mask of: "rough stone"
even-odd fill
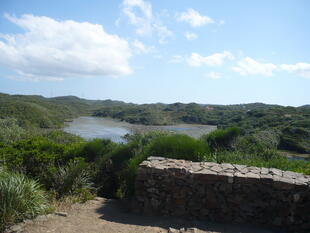
[[[248,167],[244,165],[205,163],[207,162],[198,163],[181,160],[166,159],[155,157],[141,163],[136,178],[134,203],[132,208],[136,213],[154,214],[168,216],[185,216],[191,218],[196,217],[214,221],[226,221],[239,223],[243,222],[281,228],[285,231],[292,232],[308,232],[310,220],[310,177],[297,173],[271,168],[264,168]],[[196,232],[183,229],[171,229],[167,232]]]
[[[246,167],[245,165],[234,165],[235,168],[239,171],[240,171]]]
[[[282,176],[282,172],[283,173],[281,170],[274,168],[270,168],[269,170],[272,175]]]
[[[209,169],[211,170],[218,173],[219,171],[220,173],[223,169],[221,166],[217,165],[214,166]]]
[[[64,212],[55,212],[54,214],[59,216],[66,217],[68,216],[68,213]]]
[[[11,226],[8,231],[8,232],[13,233],[18,233],[22,232],[23,229],[22,224],[17,224],[12,226]]]
[[[169,233],[179,233],[179,230],[169,227],[168,232]]]
[[[224,170],[229,169],[234,169],[235,167],[231,164],[226,163],[222,163],[221,166]]]
[[[267,168],[261,168],[261,174],[266,175],[269,173],[269,169]]]

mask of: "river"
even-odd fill
[[[136,132],[143,132],[156,130],[161,131],[171,132],[185,134],[197,138],[204,134],[208,133],[216,129],[216,126],[205,125],[191,124],[182,124],[162,126],[147,125],[138,125],[120,121],[113,119],[108,118],[90,117],[79,117],[68,123],[64,129],[64,131],[80,136],[88,140],[95,138],[101,138],[110,139],[115,142],[125,143],[124,135],[129,134]]]

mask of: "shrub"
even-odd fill
[[[148,144],[155,139],[163,136],[167,136],[171,134],[170,133],[163,131],[156,131],[140,132],[138,131],[133,134],[127,134],[123,137],[130,143],[136,143],[140,145],[140,146],[144,146]]]
[[[93,184],[90,180],[90,177],[87,171],[87,164],[83,160],[75,159],[77,160],[70,161],[67,166],[59,167],[54,174],[52,180],[52,188],[56,194],[56,198],[60,198],[66,195],[78,195],[86,192],[90,192],[93,188]]]
[[[84,139],[78,136],[65,132],[61,130],[49,130],[45,132],[41,132],[42,135],[52,142],[59,144],[66,144],[79,143],[84,142]]]
[[[280,142],[280,132],[279,130],[271,129],[267,129],[269,130],[265,130],[259,131],[253,134],[253,136],[255,139],[256,143],[258,143],[265,147],[265,148],[272,149],[277,149],[278,146]]]
[[[222,129],[218,129],[209,133],[209,134],[204,135],[200,138],[204,141],[209,145],[212,151],[216,151],[223,150],[231,149],[233,144],[236,139],[240,134],[240,132],[239,128],[235,127],[230,127],[232,128]]]
[[[41,188],[39,184],[35,181],[27,178],[24,175],[11,173],[0,171],[0,231],[4,230],[4,228],[14,223],[22,220],[28,218],[32,218],[37,215],[45,213],[49,208],[45,193]]]
[[[0,135],[0,142],[7,143],[12,143],[21,139],[22,138],[26,135],[26,131],[18,125],[18,123],[16,119],[12,118],[8,118],[4,119],[0,119],[0,130],[1,128]]]
[[[136,155],[137,151],[139,151],[139,147],[137,143],[129,143],[124,145],[120,145],[111,152],[102,157],[98,167],[98,171],[95,176],[95,180],[96,186],[98,190],[98,194],[109,198],[116,197],[120,197],[117,195],[117,191],[123,179],[122,173],[127,167],[128,161]]]
[[[282,130],[282,133],[279,148],[289,150],[295,151],[301,153],[310,153],[310,139],[309,141],[310,135],[310,129],[294,127],[287,127]]]
[[[160,156],[169,158],[182,159],[194,161],[201,161],[204,159],[205,155],[209,153],[209,146],[204,143],[189,136],[185,135],[175,134],[177,135],[171,135],[160,137],[156,139],[150,144],[146,150],[146,156]]]
[[[84,143],[83,142],[64,144],[55,143],[43,137],[35,137],[26,140],[22,140],[11,145],[0,145],[0,160],[3,160],[4,165],[11,171],[23,173],[24,174],[31,178],[36,179],[48,190],[52,188],[53,184],[53,177],[58,167],[63,167],[70,161],[80,156]]]
[[[92,162],[99,158],[101,156],[110,152],[115,148],[116,144],[111,141],[112,140],[106,139],[93,139],[93,140],[86,143],[80,152],[82,157],[84,157],[88,162]]]
[[[51,142],[44,138],[40,137],[36,137],[31,139],[26,140],[22,140],[16,143],[11,146],[7,146],[0,148],[0,155],[4,158],[4,162],[7,167],[12,171],[21,172],[32,178],[38,179],[44,183],[44,178],[50,174],[45,174],[49,169],[57,164],[61,163],[63,159],[64,145],[56,144]]]

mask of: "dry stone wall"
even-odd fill
[[[180,160],[167,159],[160,157],[149,157],[147,161],[141,163],[138,170],[135,186],[134,211],[145,214],[171,216],[179,216],[200,218],[220,222],[227,222],[250,223],[279,228],[289,232],[310,232],[310,177],[297,173],[271,168],[262,168],[231,164],[220,164],[209,162],[195,162]]]

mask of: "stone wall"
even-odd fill
[[[292,232],[310,232],[310,177],[297,173],[270,168],[261,168],[230,164],[220,164],[208,162],[195,162],[180,160],[165,159],[160,157],[151,157],[141,163],[138,170],[135,187],[134,211],[145,214],[171,216],[179,216],[200,218],[220,222],[228,222],[249,223],[279,228]]]

